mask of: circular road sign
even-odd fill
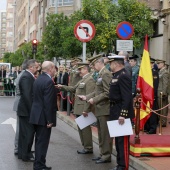
[[[75,25],[74,30],[74,34],[76,38],[82,42],[87,42],[91,40],[92,40],[92,39],[95,35],[96,31],[95,26],[90,21],[86,20],[82,20],[80,21]]]
[[[123,40],[126,40],[131,38],[134,32],[134,28],[133,28],[132,24],[128,23],[130,22],[122,21],[124,22],[119,23],[116,29],[116,32],[119,38]]]

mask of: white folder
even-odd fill
[[[108,121],[107,122],[108,127],[109,131],[110,137],[116,137],[123,136],[132,135],[133,133],[132,125],[130,119],[128,118],[129,119],[125,119],[125,121],[123,125],[120,125],[118,122],[118,120]]]
[[[97,120],[93,113],[91,112],[89,112],[87,117],[85,117],[82,115],[75,119],[75,120],[77,124],[81,130],[90,125],[97,121]]]

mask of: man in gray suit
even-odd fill
[[[13,111],[16,111],[16,113],[18,109],[18,105],[20,98],[19,82],[20,78],[25,70],[26,69],[27,61],[26,59],[22,64],[22,70],[20,74],[18,76],[15,81],[16,85],[15,92],[16,93],[13,107]],[[18,146],[19,130],[19,119],[17,114],[16,130],[15,138],[14,140],[14,144],[15,148],[14,149],[14,154],[17,155],[18,155]]]

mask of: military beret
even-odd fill
[[[90,64],[83,62],[79,62],[78,65],[78,69],[80,69],[84,67],[84,66],[88,66]]]
[[[108,56],[109,62],[114,61],[121,61],[122,60],[123,61],[125,57],[126,56],[113,55],[115,56]]]

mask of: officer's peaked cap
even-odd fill
[[[124,61],[125,56],[116,55],[114,56],[108,56],[109,62],[114,61]]]
[[[78,65],[78,69],[80,69],[84,67],[84,66],[88,66],[89,64],[85,62],[79,62]]]

